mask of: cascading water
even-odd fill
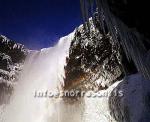
[[[47,119],[51,116],[53,109],[49,110],[52,112],[48,112],[49,107],[46,106],[51,103],[49,98],[36,98],[34,97],[35,91],[37,91],[56,90],[59,85],[62,84],[61,81],[63,81],[64,73],[64,66],[66,62],[66,57],[68,56],[69,52],[70,43],[72,40],[74,36],[74,32],[69,35],[60,39],[58,44],[54,47],[49,48],[47,49],[43,49],[40,51],[32,51],[31,53],[25,62],[23,72],[22,72],[20,77],[19,82],[16,87],[10,103],[11,104],[7,106],[3,119],[4,122],[45,122],[49,121]]]
[[[110,116],[108,104],[108,98],[82,98],[79,100],[72,103],[67,102],[60,98],[54,99],[56,98],[39,97],[35,97],[35,94],[37,91],[43,93],[48,90],[55,91],[59,90],[59,86],[63,85],[64,71],[64,67],[66,64],[66,59],[69,55],[69,50],[72,39],[73,40],[75,31],[69,35],[60,39],[58,44],[54,47],[43,49],[40,51],[32,51],[25,61],[24,68],[22,72],[18,83],[15,88],[13,95],[12,95],[10,104],[6,106],[2,116],[0,118],[0,122],[97,122],[97,121],[101,122],[105,122],[112,121],[112,119]],[[108,91],[103,91],[106,92]]]

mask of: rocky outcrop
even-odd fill
[[[124,74],[123,69],[128,73],[125,79],[119,82],[115,87],[111,93],[114,91],[123,91],[123,97],[111,95],[108,100],[108,104],[106,101],[102,101],[100,104],[96,104],[97,112],[98,112],[102,109],[100,113],[102,116],[106,112],[101,105],[105,105],[110,107],[106,110],[116,122],[149,122],[150,118],[150,96],[149,81],[145,80],[142,76],[138,74],[130,76],[129,75],[137,72],[133,62],[128,62],[126,57],[120,46],[113,41],[111,36],[110,36],[109,32],[105,35],[101,34],[98,29],[100,25],[97,18],[97,15],[95,14],[94,22],[90,19],[90,27],[89,31],[84,29],[86,25],[82,25],[76,29],[75,36],[71,43],[69,51],[69,56],[66,60],[64,84],[64,90],[90,90],[97,91],[104,90],[109,91],[109,89],[117,80],[122,79]],[[22,68],[24,60],[29,51],[23,47],[23,45],[14,42],[10,40],[3,36],[0,36],[0,104],[7,103],[10,96],[13,90],[12,83],[14,83],[17,79],[18,74]],[[148,17],[142,14],[139,14],[139,7],[133,11],[133,6],[137,1],[131,2],[128,0],[109,0],[109,4],[111,5],[111,11],[126,24],[131,28],[135,28],[142,34],[142,38],[147,49],[146,62],[149,62],[150,56],[150,43],[148,39],[150,39],[149,32],[149,24]],[[138,14],[144,16],[142,17],[132,17],[133,13],[135,16],[134,12],[138,13]],[[125,68],[120,64],[124,64]],[[92,103],[90,106],[93,106],[93,101]]]
[[[94,90],[100,90],[105,89],[114,83],[121,75],[123,71],[122,67],[120,64],[120,59],[124,65],[124,70],[126,70],[127,75],[124,80],[123,80],[115,87],[113,91],[123,91],[123,97],[120,97],[112,95],[109,98],[109,109],[110,115],[114,118],[116,122],[149,122],[150,118],[150,104],[149,106],[150,98],[150,91],[149,87],[150,82],[144,79],[141,75],[137,74],[133,75],[133,73],[137,73],[137,69],[135,67],[133,62],[128,62],[124,53],[117,45],[113,43],[108,32],[107,36],[102,36],[96,28],[99,24],[98,20],[93,27],[90,21],[90,32],[85,32],[83,26],[77,27],[75,38],[72,43],[70,49],[69,57],[67,60],[67,64],[65,68],[66,73],[65,84],[65,89]],[[111,12],[120,19],[131,29],[135,30],[139,32],[142,40],[146,48],[145,59],[145,63],[149,64],[150,60],[149,56],[150,52],[150,44],[149,19],[147,14],[142,14],[147,12],[146,8],[147,2],[141,2],[126,0],[108,0],[111,8]],[[107,63],[110,61],[112,63]]]
[[[1,35],[0,38],[0,104],[4,102],[9,101],[7,99],[10,95],[12,91],[13,87],[12,84],[14,84],[16,80],[17,82],[18,75],[22,68],[23,64],[24,61],[27,54],[28,54],[28,50],[21,44],[16,43],[13,41],[9,39],[4,36]]]
[[[113,82],[115,82],[117,78],[121,77],[123,73],[123,71],[120,63],[121,59],[120,52],[120,48],[116,43],[115,45],[110,35],[109,34],[105,36],[101,34],[97,28],[99,24],[97,20],[96,15],[95,18],[95,22],[97,22],[97,25],[94,25],[93,21],[90,18],[90,32],[86,32],[83,25],[76,29],[76,31],[74,39],[71,44],[69,52],[69,57],[67,60],[67,64],[65,68],[65,75],[66,77],[64,83],[65,81],[65,89],[71,89],[88,90],[94,90],[105,89],[110,86]]]

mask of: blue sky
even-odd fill
[[[58,40],[59,38],[68,34],[71,32],[78,26],[82,23],[82,19],[80,9],[80,4],[79,0],[0,0],[0,34],[6,35],[8,37],[20,43],[24,44],[27,48],[34,49],[38,49],[51,46],[55,44]]]

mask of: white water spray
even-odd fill
[[[41,98],[35,98],[34,96],[36,91],[43,92],[48,91],[46,90],[54,91],[58,90],[58,86],[63,85],[64,71],[64,67],[66,64],[66,59],[69,55],[69,50],[71,42],[74,37],[74,32],[69,35],[60,39],[58,44],[54,47],[43,49],[40,51],[33,51],[25,61],[24,68],[20,78],[19,82],[16,87],[10,103],[6,108],[3,117],[0,118],[0,122],[99,122],[107,122],[113,120],[110,118],[108,106],[108,98],[82,98],[78,101],[71,103],[65,101],[60,98],[59,99],[43,97]]]
[[[36,98],[34,97],[35,91],[37,91],[56,90],[59,85],[63,83],[64,71],[64,67],[66,63],[66,58],[69,54],[69,50],[70,44],[74,36],[74,32],[69,35],[60,39],[58,44],[54,47],[49,48],[47,49],[43,49],[40,51],[33,51],[30,55],[25,62],[24,67],[24,69],[20,77],[19,83],[18,84],[15,89],[10,105],[6,108],[6,112],[3,118],[4,118],[3,121],[6,122],[48,122],[48,120],[53,114],[55,108],[51,108],[49,104],[50,104],[50,98]],[[49,108],[51,112],[47,112],[49,111]]]

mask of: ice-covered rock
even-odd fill
[[[24,60],[28,53],[28,50],[21,44],[19,44],[13,41],[2,35],[0,37],[0,104],[4,102],[8,101],[8,99],[6,100],[12,91],[13,87],[13,85],[18,78],[18,75],[22,68]]]

